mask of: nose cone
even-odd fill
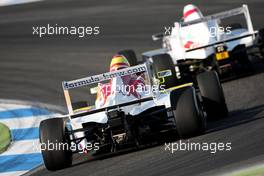
[[[183,10],[183,17],[184,21],[189,21],[198,19],[203,17],[203,16],[200,10],[199,9],[199,8],[192,4],[189,4],[185,6]]]

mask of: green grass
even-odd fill
[[[229,176],[263,176],[264,174],[264,167],[263,165],[261,166],[257,166],[246,169],[244,169],[240,171],[235,172],[231,174],[226,174]]]
[[[0,124],[0,153],[4,152],[7,149],[11,142],[11,134],[9,128],[5,125],[1,123]]]

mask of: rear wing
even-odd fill
[[[183,27],[195,24],[209,21],[213,20],[222,19],[238,15],[243,14],[246,20],[247,30],[248,28],[248,33],[251,34],[255,33],[253,27],[250,14],[248,8],[249,7],[245,4],[243,4],[242,7],[237,8],[221,12],[210,15],[204,17],[199,19],[186,22],[181,21],[180,23],[180,27]],[[152,40],[156,41],[157,40],[161,39],[166,35],[162,33],[160,33],[152,35]],[[252,35],[253,37],[254,40],[254,35]]]
[[[243,14],[246,20],[247,26],[249,33],[253,33],[254,31],[250,15],[248,8],[249,7],[245,4],[243,4],[242,7],[237,8],[226,11],[221,12],[213,14],[213,15],[206,16],[202,18],[195,20],[194,20],[187,22],[181,22],[181,27],[187,26],[203,22],[206,22],[212,20],[222,19],[238,15]]]
[[[72,104],[71,97],[69,91],[71,89],[78,88],[80,87],[89,85],[112,79],[116,77],[120,77],[133,74],[144,72],[148,72],[146,73],[149,74],[148,68],[146,63],[144,64],[143,64],[127,68],[111,72],[109,72],[92,76],[82,78],[74,80],[68,81],[63,81],[62,84],[65,99],[68,111],[69,114],[72,115],[74,114]],[[94,113],[98,111],[101,111],[107,108],[103,108],[100,110],[96,110]]]
[[[252,37],[253,41],[254,40],[256,35],[258,32],[259,31],[254,31],[248,7],[246,4],[243,4],[242,7],[237,8],[226,11],[220,12],[212,15],[206,16],[202,18],[195,20],[187,22],[182,22],[180,23],[181,27],[183,27],[195,24],[212,20],[222,19],[238,15],[243,14],[246,20],[247,30],[248,32],[242,36],[232,37],[212,43],[202,46],[199,47],[186,50],[185,51],[185,52],[189,52],[205,48],[228,42],[237,40],[248,37]]]

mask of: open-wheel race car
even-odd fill
[[[162,40],[162,48],[160,49],[149,51],[142,53],[144,62],[151,57],[159,55],[160,60],[168,56],[162,56],[162,54],[168,54],[171,58],[172,62],[175,67],[177,77],[180,78],[191,75],[195,76],[200,73],[206,70],[215,70],[219,75],[221,80],[239,77],[239,76],[255,72],[250,58],[263,58],[264,54],[264,28],[257,31],[254,30],[247,4],[237,8],[217,13],[204,17],[199,8],[194,5],[190,4],[184,7],[183,12],[183,18],[177,22],[176,21],[172,27],[165,27],[166,31],[163,33],[152,35],[153,40]]]
[[[215,71],[204,72],[197,75],[196,81],[182,84],[179,82],[173,86],[166,87],[166,85],[160,83],[161,79],[171,74],[170,69],[160,73],[160,79],[155,76],[152,63],[150,62],[130,67],[125,57],[120,54],[113,59],[111,65],[116,69],[110,69],[110,72],[70,81],[64,81],[62,85],[68,110],[68,114],[61,117],[43,120],[40,125],[40,141],[42,145],[50,145],[57,146],[50,150],[48,148],[42,149],[42,154],[45,166],[49,170],[56,170],[71,166],[72,162],[72,157],[74,153],[84,153],[92,155],[114,152],[120,150],[124,147],[131,146],[137,147],[145,144],[150,141],[148,139],[160,140],[165,133],[164,137],[168,135],[183,138],[187,138],[203,134],[206,129],[206,120],[224,118],[228,114],[223,91],[217,75]],[[75,102],[75,95],[82,100]]]

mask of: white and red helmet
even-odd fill
[[[203,15],[198,7],[192,4],[187,4],[189,5],[184,6],[183,13],[183,18],[185,22],[188,21],[190,21],[202,18],[203,16]]]

